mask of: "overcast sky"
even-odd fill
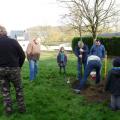
[[[55,0],[0,0],[0,24],[5,26],[9,32],[9,30],[19,29],[19,30],[28,28],[29,27],[40,25],[57,25],[61,24],[60,15],[63,14],[63,9],[57,5],[59,4],[55,2],[57,1]]]
[[[20,29],[19,30],[28,28],[29,27],[40,25],[57,25],[61,24],[60,15],[62,15],[64,13],[64,9],[58,6],[58,2],[57,4],[56,0],[0,0],[0,24],[5,26],[6,27],[8,31],[16,29]],[[120,0],[116,0],[118,1]]]

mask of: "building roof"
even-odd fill
[[[98,35],[98,36],[107,37],[119,37],[120,36],[120,32],[116,32],[112,33],[103,33]]]

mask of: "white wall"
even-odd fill
[[[26,51],[29,41],[18,41],[19,45],[20,44],[24,51]]]

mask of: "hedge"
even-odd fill
[[[110,38],[106,37],[99,37],[97,38],[102,41],[100,42],[104,45],[108,55],[111,56],[120,56],[120,37],[110,37],[112,38],[108,37]],[[91,37],[82,37],[83,42],[88,45],[89,49],[90,49],[93,44],[93,38]],[[74,37],[72,41],[72,48],[74,52],[75,47],[76,47],[78,42],[80,39],[80,37]]]

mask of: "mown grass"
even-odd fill
[[[12,95],[13,101],[15,105],[13,106],[15,111],[13,115],[9,117],[6,117],[3,113],[3,106],[1,101],[0,108],[0,120],[52,120],[119,120],[120,118],[120,112],[114,112],[109,109],[105,103],[87,103],[87,102],[83,96],[75,94],[70,87],[65,81],[64,79],[64,75],[60,75],[58,71],[58,67],[56,61],[56,53],[43,53],[42,52],[41,57],[39,64],[39,72],[35,81],[31,82],[29,80],[29,71],[28,62],[26,61],[23,67],[22,72],[24,90],[25,100],[27,111],[25,114],[19,114],[17,110],[17,106],[15,100],[15,94],[12,87]],[[76,79],[76,73],[77,75],[76,66],[76,58],[73,54],[69,54],[71,55],[68,55],[67,76],[66,78],[69,79],[69,78]],[[110,60],[108,64],[108,69],[110,69],[111,65],[111,64]],[[103,64],[103,69],[104,69],[104,65]],[[2,102],[2,97],[1,100]],[[103,71],[104,74],[104,70]]]

